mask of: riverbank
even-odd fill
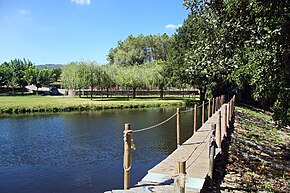
[[[218,162],[216,166],[220,166],[224,165],[226,168],[221,170],[217,168],[216,174],[221,181],[216,182],[216,187],[222,192],[234,191],[241,192],[290,192],[290,182],[290,151],[289,147],[290,141],[289,128],[279,128],[272,122],[271,113],[253,107],[243,106],[235,108],[235,122],[233,132],[230,138],[228,155],[223,155],[227,157],[227,162],[223,164],[223,161]]]
[[[145,97],[134,99],[129,99],[120,97],[110,98],[94,98],[91,100],[88,98],[84,98],[61,96],[41,96],[30,95],[26,96],[0,96],[0,114],[9,113],[21,113],[44,112],[58,112],[81,111],[92,111],[106,109],[138,108],[166,107],[173,106],[185,106],[189,101],[193,101],[193,99],[185,98],[182,97],[166,98],[166,100],[161,100],[157,98],[153,98]]]

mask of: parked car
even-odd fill
[[[61,95],[61,94],[56,87],[49,87],[49,91],[50,95]]]

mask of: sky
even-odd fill
[[[169,36],[176,32],[176,28],[181,25],[187,17],[188,12],[183,5],[183,0],[0,0],[0,63],[7,62],[15,58],[25,58],[30,60],[37,65],[42,64],[66,64],[70,62],[83,60],[88,61],[94,61],[100,64],[107,64],[107,55],[110,49],[116,47],[119,40],[123,40],[131,34],[136,36],[142,33],[143,35],[167,33]]]

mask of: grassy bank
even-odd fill
[[[30,96],[0,96],[0,113],[18,113],[41,112],[58,112],[79,111],[100,110],[104,109],[127,108],[144,108],[155,107],[178,106],[185,106],[186,102],[183,98],[171,98],[164,100],[160,100],[156,98],[140,98],[134,99],[120,98],[94,98],[92,101],[88,98],[84,98],[61,96],[38,96],[32,95]]]
[[[221,190],[227,190],[243,192],[290,192],[290,151],[289,147],[290,141],[290,132],[289,128],[285,128],[279,129],[271,120],[271,114],[260,109],[249,107],[236,107],[235,116],[235,123],[230,143],[228,164],[226,167],[226,175],[221,186]]]

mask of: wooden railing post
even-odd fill
[[[131,135],[132,129],[131,131],[130,124],[128,123],[125,124],[124,135],[124,161],[123,165],[124,167],[124,190],[128,190],[130,187],[130,178],[131,160]]]
[[[185,193],[185,182],[186,178],[185,180],[186,172],[186,162],[184,161],[178,161],[176,164],[176,166],[175,170],[176,176],[174,180],[174,192],[177,193]]]
[[[215,145],[215,132],[216,126],[217,125],[213,124],[211,126],[212,133],[210,145],[210,152],[209,156],[210,154],[209,165],[209,170],[208,174],[210,181],[210,185],[212,188],[213,182],[213,177],[214,165],[215,149],[216,148]]]
[[[177,108],[177,149],[180,145],[180,110],[181,109]]]
[[[222,95],[221,98],[221,104],[224,104],[225,102],[225,95]]]
[[[202,126],[204,124],[205,120],[205,103],[203,100],[202,107]]]
[[[193,133],[195,134],[197,130],[197,106],[195,103],[194,108],[194,118],[193,122],[194,120],[194,124]]]
[[[213,97],[212,102],[212,116],[215,112],[215,99]]]
[[[230,113],[231,115],[230,110],[230,101],[227,106],[227,116],[228,114],[227,121],[227,125],[229,128],[230,124]]]
[[[235,102],[235,100],[236,96],[234,95],[232,99],[232,116],[234,114]]]
[[[211,116],[211,99],[209,99],[208,102],[208,120]]]
[[[222,111],[218,110],[218,117],[216,131],[216,141],[218,148],[221,148],[221,112]]]
[[[222,128],[224,133],[227,133],[227,104],[224,104],[223,108],[224,106],[223,111],[223,117],[222,115],[223,119],[223,128]]]

